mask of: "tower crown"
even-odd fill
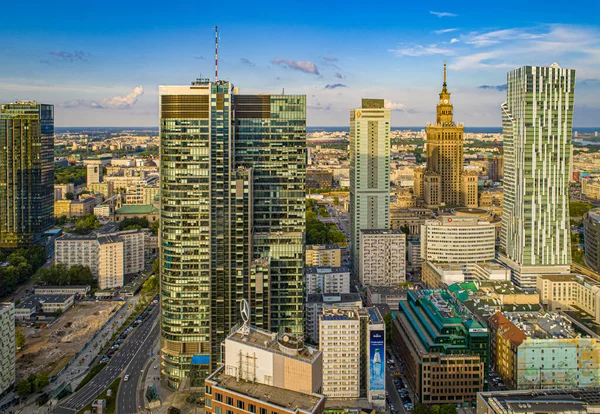
[[[453,118],[453,107],[450,101],[450,94],[447,89],[447,74],[446,61],[444,61],[443,79],[443,83],[442,90],[440,94],[440,100],[437,106],[437,110],[436,123],[443,125],[454,125]]]

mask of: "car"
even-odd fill
[[[124,378],[124,382],[127,382],[129,379],[129,374],[126,374]]]

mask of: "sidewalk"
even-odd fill
[[[149,360],[146,368],[144,372],[143,382],[144,386],[144,405],[146,412],[150,412],[153,414],[166,414],[173,400],[175,393],[162,384],[160,380],[160,339],[157,339],[156,343],[153,349],[153,357]],[[152,409],[149,408],[149,403],[145,397],[145,390],[152,385],[156,387],[161,403],[160,407]]]

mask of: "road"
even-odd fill
[[[125,370],[125,375],[130,375],[127,382],[122,381],[119,387],[117,401],[117,414],[134,414],[138,412],[138,404],[143,405],[143,392],[141,400],[137,391],[143,389],[144,385],[141,381],[142,376],[142,370],[154,346],[159,334],[159,324],[155,325],[147,339],[140,343],[138,350]]]
[[[61,414],[72,414],[77,412],[92,401],[98,395],[104,391],[116,378],[120,376],[125,369],[142,355],[147,359],[147,354],[155,339],[158,334],[159,327],[157,321],[159,313],[159,305],[155,307],[145,321],[129,335],[117,353],[111,358],[106,367],[81,389],[60,405],[54,411],[54,413]],[[134,392],[133,397],[134,402],[136,398]],[[144,349],[149,349],[145,353]],[[136,410],[130,412],[136,412]]]

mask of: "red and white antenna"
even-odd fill
[[[218,26],[215,26],[215,82],[218,82],[218,49],[219,41],[218,30]]]

